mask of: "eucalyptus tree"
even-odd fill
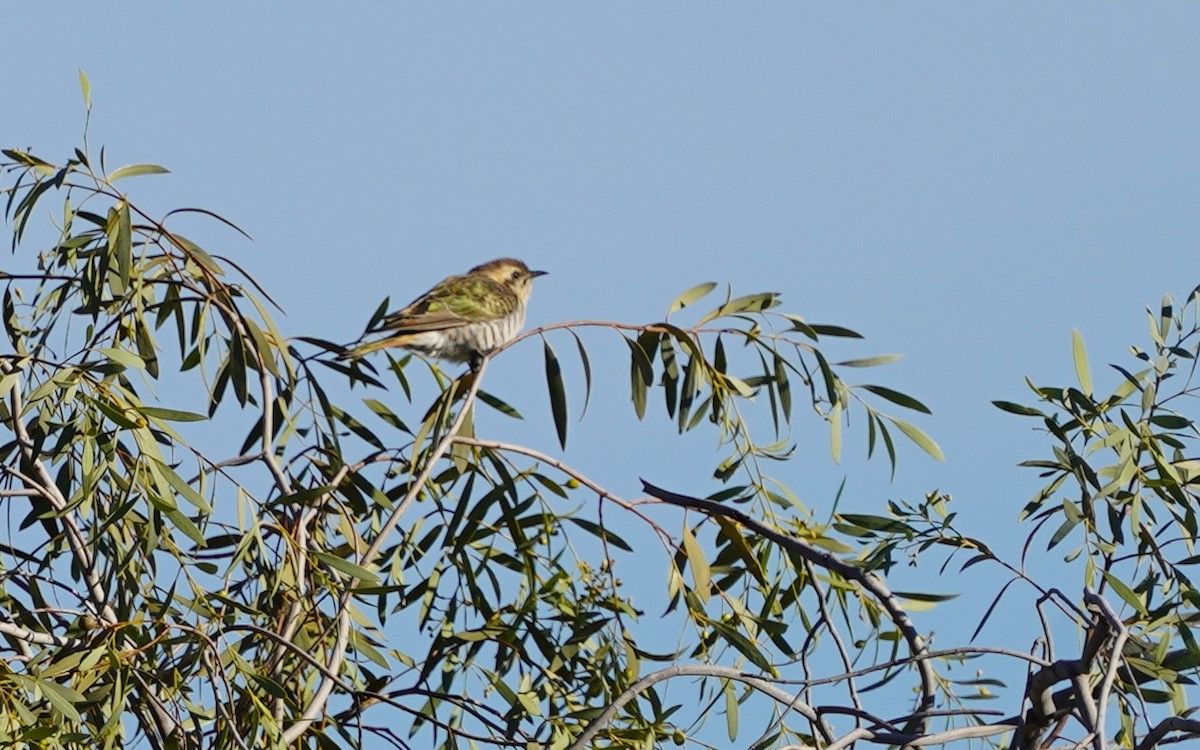
[[[662,321],[570,321],[528,331],[462,373],[396,349],[348,361],[338,344],[285,333],[263,281],[177,230],[181,219],[198,217],[237,232],[232,222],[198,208],[151,215],[125,187],[165,169],[145,163],[110,169],[104,157],[80,148],[60,160],[13,148],[3,152],[5,208],[15,254],[1,300],[8,351],[0,356],[0,492],[6,511],[0,584],[0,741],[11,747],[348,747],[645,748],[659,745],[841,748],[853,743],[917,746],[975,740],[1012,746],[1141,746],[1193,732],[1196,594],[1184,569],[1195,561],[1195,426],[1188,415],[1197,347],[1196,294],[1153,313],[1149,348],[1136,349],[1113,394],[1096,392],[1081,338],[1075,345],[1078,385],[1031,388],[1033,404],[996,403],[1044,429],[1050,453],[1030,461],[1047,483],[1025,509],[1030,547],[1071,548],[1064,564],[1080,575],[1076,590],[1054,589],[957,528],[945,494],[889,504],[877,514],[814,515],[777,475],[797,451],[839,454],[849,418],[868,452],[895,466],[899,439],[941,458],[939,445],[904,415],[929,411],[919,400],[883,385],[851,383],[847,374],[890,363],[892,355],[833,361],[828,347],[859,334],[784,311],[779,293],[735,295],[706,282],[675,297]],[[588,477],[565,449],[574,401],[590,397],[593,368],[629,369],[629,403],[637,417],[714,435],[723,453],[695,476],[719,487],[703,497],[645,482],[635,498],[611,490],[631,477],[621,465]],[[892,592],[885,576],[900,560],[994,571],[996,598],[978,621],[1018,616],[1004,598],[1018,586],[1034,592],[1045,635],[1032,649],[1004,644],[930,648],[940,593]],[[518,415],[510,395],[487,390],[489,361],[538,345],[557,446],[520,444],[489,435],[487,426]],[[956,675],[987,659],[1020,664],[1025,684]],[[823,421],[830,441],[816,446],[792,442],[792,420]],[[635,602],[623,580],[661,579],[657,601]],[[623,340],[628,361],[590,358],[601,336]],[[1061,655],[1063,632],[1080,636]]]

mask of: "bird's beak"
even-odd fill
[[[539,277],[540,276],[547,275],[548,273],[547,271],[543,271],[537,270],[539,271],[530,271],[529,274],[531,278]]]

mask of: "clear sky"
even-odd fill
[[[847,504],[876,511],[888,497],[917,498],[935,487],[951,493],[969,531],[1007,534],[1010,551],[1024,537],[1014,518],[1037,487],[1036,476],[1013,465],[1047,451],[1027,422],[993,409],[991,399],[1029,400],[1023,377],[1048,385],[1072,381],[1071,329],[1082,330],[1102,387],[1116,382],[1098,370],[1145,341],[1144,309],[1170,291],[1185,296],[1199,281],[1200,6],[1178,3],[470,3],[108,4],[18,3],[6,5],[0,145],[30,147],[47,159],[64,159],[83,128],[77,68],[92,79],[92,146],[106,145],[110,165],[155,161],[174,173],[127,183],[137,200],[152,207],[205,206],[239,223],[255,238],[252,244],[210,228],[202,244],[241,260],[286,308],[285,333],[352,340],[385,295],[405,303],[442,277],[493,257],[515,255],[552,274],[537,283],[530,325],[590,317],[650,323],[682,289],[707,280],[733,283],[734,292],[779,291],[788,311],[861,331],[866,344],[831,347],[833,359],[901,351],[903,362],[863,376],[914,394],[936,412],[919,422],[946,450],[944,465],[906,447],[896,479],[857,460],[865,436],[851,428],[843,466],[832,466],[821,427],[801,411],[799,459],[779,473],[811,507],[823,507],[847,475]],[[598,341],[593,365],[615,408],[595,409],[575,429],[567,456],[622,493],[634,493],[639,476],[700,495],[714,490],[707,469],[697,475],[682,449],[663,425],[638,426],[628,415],[624,348]],[[509,398],[537,425],[548,425],[539,345],[532,341],[496,362],[488,388]],[[553,446],[552,428],[528,437]]]

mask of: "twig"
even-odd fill
[[[905,638],[913,655],[923,654],[927,647],[908,614],[880,578],[819,548],[779,531],[740,511],[713,501],[678,494],[654,486],[643,480],[643,488],[649,494],[671,505],[700,510],[732,519],[781,546],[822,567],[859,584],[876,598]],[[915,661],[921,682],[921,695],[918,712],[933,709],[936,690],[936,675],[926,659]],[[917,735],[923,735],[928,725],[927,719],[921,719]]]
[[[828,743],[833,739],[832,730],[826,726],[814,709],[794,696],[780,689],[770,681],[733,668],[714,665],[678,665],[659,670],[644,677],[626,689],[598,716],[588,726],[566,750],[584,750],[595,736],[613,720],[620,709],[647,689],[660,682],[680,676],[712,677],[738,681],[760,691],[792,710],[796,711],[817,726]]]

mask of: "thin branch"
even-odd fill
[[[624,691],[598,716],[588,726],[566,750],[582,750],[589,747],[591,740],[615,718],[619,710],[642,692],[660,682],[682,676],[693,676],[733,680],[747,685],[767,695],[790,710],[795,710],[819,728],[826,742],[831,742],[833,738],[832,731],[823,721],[814,709],[794,696],[780,689],[770,681],[733,668],[714,665],[677,665],[653,672],[639,680]]]
[[[643,488],[649,494],[671,505],[698,510],[732,519],[781,546],[822,567],[859,584],[876,598],[905,638],[913,655],[923,654],[927,647],[908,614],[880,578],[827,552],[769,526],[745,513],[713,501],[678,494],[654,486],[643,480]],[[921,696],[918,712],[933,708],[936,692],[936,676],[928,660],[920,659],[916,663],[921,682]],[[923,735],[929,722],[922,718],[918,734]]]
[[[41,645],[62,647],[72,649],[83,648],[88,643],[81,639],[64,637],[49,633],[37,632],[6,622],[0,622],[0,633],[7,635],[25,642]]]
[[[880,732],[864,728],[856,729],[826,746],[823,750],[841,750],[856,742],[865,740],[876,744],[912,747],[922,747],[946,744],[963,740],[987,737],[1012,731],[1017,722],[1015,717],[991,724],[960,727],[933,734]]]
[[[1200,720],[1177,717],[1169,717],[1155,726],[1137,746],[1135,750],[1153,750],[1172,732],[1184,733],[1190,737],[1200,736]]]
[[[1106,750],[1105,722],[1106,710],[1114,681],[1123,661],[1123,652],[1124,646],[1129,637],[1129,631],[1107,600],[1090,590],[1085,590],[1084,599],[1088,606],[1099,612],[1107,623],[1110,631],[1115,631],[1116,635],[1109,649],[1109,663],[1099,692],[1095,699],[1096,709],[1095,731],[1097,739],[1097,750]]]

